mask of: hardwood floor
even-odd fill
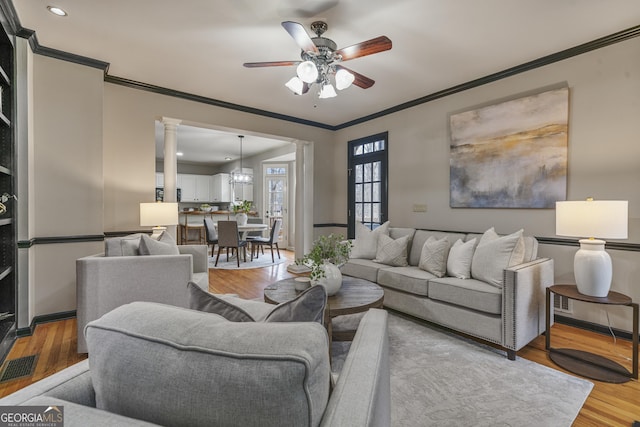
[[[20,338],[16,341],[5,362],[25,356],[37,354],[38,358],[33,376],[0,383],[0,396],[5,396],[30,384],[82,360],[87,356],[76,354],[76,319],[70,319],[37,325],[33,336]],[[640,420],[640,382],[632,380],[624,384],[610,384],[591,380],[595,385],[573,426],[631,426],[634,420]],[[287,258],[288,262],[268,268],[241,270],[210,270],[209,286],[212,293],[235,293],[244,298],[261,298],[265,287],[277,280],[295,276],[286,271],[286,266],[294,260],[293,252],[280,251]],[[559,324],[552,326],[552,346],[557,347],[566,347],[596,352],[612,359],[630,369],[631,342],[618,339],[615,346],[611,337]],[[540,336],[525,348],[518,352],[518,356],[528,359],[549,367],[566,372],[549,360],[546,354],[544,336]]]

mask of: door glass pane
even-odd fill
[[[372,204],[372,221],[377,223],[381,222],[380,209],[381,207],[379,203],[376,203]]]
[[[362,155],[363,153],[363,149],[362,145],[358,145],[354,147],[354,153],[357,157],[357,155]]]
[[[362,164],[358,164],[355,168],[355,181],[356,183],[360,183],[363,182],[363,166]]]
[[[379,182],[377,183],[370,184],[372,185],[372,201],[375,202],[380,202],[381,200],[381,185]]]
[[[371,163],[367,163],[365,164],[364,165],[364,182],[371,182],[372,174],[372,167]]]
[[[363,205],[363,222],[371,222],[371,204],[367,204],[369,203]]]
[[[362,222],[363,220],[363,207],[362,203],[356,203],[355,206],[355,215],[356,221]]]
[[[371,184],[364,184],[363,189],[363,193],[364,201],[366,202],[370,202],[371,200]]]
[[[363,201],[363,197],[362,184],[356,184],[355,187],[355,201],[357,202],[361,202]]]
[[[381,166],[381,162],[377,161],[372,164],[373,172],[373,176],[372,181],[380,181],[381,179],[381,175],[380,170]]]

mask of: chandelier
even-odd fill
[[[243,141],[244,135],[237,135],[240,140],[240,167],[239,171],[232,171],[230,175],[230,184],[253,184],[253,174],[244,173],[243,164]]]
[[[302,51],[301,56],[302,61],[297,67],[297,74],[284,85],[297,95],[305,94],[314,83],[319,86],[318,98],[331,98],[337,96],[336,92],[330,78],[332,76],[335,83],[335,87],[339,90],[347,89],[355,81],[355,76],[344,68],[335,65],[342,60],[342,56],[336,52],[337,47],[336,43],[329,39],[320,36],[327,30],[327,24],[319,21],[312,24],[311,28],[318,36],[312,40],[317,47],[317,51]]]

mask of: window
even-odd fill
[[[356,220],[371,229],[375,229],[387,219],[387,177],[388,155],[388,132],[348,142],[348,238],[354,238]]]

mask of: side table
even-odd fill
[[[610,291],[607,297],[593,297],[579,293],[576,285],[553,285],[546,289],[546,342],[545,347],[551,360],[558,365],[576,374],[601,381],[612,383],[623,383],[628,381],[632,378],[638,380],[638,333],[639,307],[637,303],[633,303],[630,297],[617,292]],[[625,367],[603,356],[580,350],[551,347],[551,331],[550,326],[551,306],[551,292],[574,300],[597,304],[631,306],[633,311],[633,345],[632,354],[633,372],[629,372]]]

